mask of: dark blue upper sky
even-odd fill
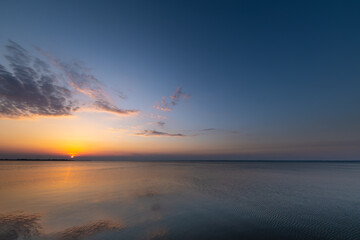
[[[256,158],[312,158],[316,159],[339,158],[360,159],[360,153],[360,13],[360,2],[356,1],[30,1],[6,0],[1,2],[0,15],[0,64],[7,66],[5,46],[12,40],[37,55],[36,47],[66,62],[81,61],[112,94],[120,93],[126,95],[126,100],[115,99],[114,104],[129,109],[140,110],[140,115],[131,121],[110,123],[109,127],[152,131],[156,136],[159,131],[167,138],[172,137],[168,133],[177,133],[188,136],[174,141],[188,150],[186,143],[201,142],[201,154],[219,145],[218,154]],[[171,96],[179,86],[183,94],[172,111],[164,112],[156,109],[163,96]],[[148,127],[149,115],[163,115],[167,117],[164,126]],[[189,149],[189,154],[197,152]]]

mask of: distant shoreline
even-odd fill
[[[0,161],[38,161],[42,162],[49,161],[59,161],[84,162],[92,161],[93,162],[166,162],[187,163],[360,163],[360,160],[129,160],[122,160],[124,159],[118,160],[89,160],[83,159],[85,160],[65,159],[32,159],[20,158],[18,159],[0,159]]]
[[[72,159],[0,159],[0,161],[75,161]]]

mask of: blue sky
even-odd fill
[[[106,125],[110,128],[136,128],[137,132],[144,130],[191,135],[185,140],[162,135],[169,141],[198,142],[203,147],[201,153],[225,145],[217,154],[219,159],[230,155],[234,158],[283,158],[300,159],[304,158],[323,159],[333,158],[360,159],[360,96],[359,92],[360,62],[360,26],[359,3],[355,1],[167,1],[11,1],[4,0],[0,12],[0,64],[7,66],[5,46],[12,40],[36,55],[35,46],[66,63],[82,62],[101,83],[112,98],[111,103],[122,108],[139,110],[139,114],[131,120],[119,120]],[[182,98],[170,112],[159,111],[153,107],[165,96],[169,97],[180,87],[188,97]],[[147,124],[152,121],[150,115],[167,116],[165,127],[154,127]],[[241,150],[245,145],[247,150],[244,156]],[[127,99],[115,97],[119,93]],[[149,136],[149,141],[160,141]],[[7,120],[0,127],[6,128]],[[181,154],[181,150],[172,154]]]

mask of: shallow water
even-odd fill
[[[0,240],[25,239],[60,239],[64,240],[87,239],[93,240],[128,239],[360,239],[360,163],[254,163],[138,162],[0,162]]]

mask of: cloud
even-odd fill
[[[158,126],[163,127],[166,123],[162,121],[157,121],[159,122],[156,122]]]
[[[101,111],[108,112],[116,114],[127,114],[136,113],[139,111],[137,110],[132,110],[126,109],[128,110],[120,109],[112,104],[106,101],[102,100],[96,100],[94,104],[95,108]]]
[[[199,130],[202,131],[214,131],[218,129],[213,128],[206,128],[204,129]]]
[[[174,106],[177,105],[182,98],[184,99],[188,99],[190,96],[190,95],[185,93],[182,91],[182,87],[178,87],[174,93],[174,94],[169,97],[164,96],[161,101],[155,103],[155,104],[153,107],[158,110],[165,111],[172,111]],[[169,98],[171,100],[166,100]]]
[[[220,129],[216,128],[203,128],[205,129],[201,129],[198,131],[203,132],[213,133],[215,132],[219,133],[234,134],[238,134],[239,132],[235,130]],[[247,135],[248,137],[248,134],[244,134]]]
[[[167,103],[165,100],[161,100],[160,102],[156,102],[154,106],[153,107],[158,110],[165,111],[165,112],[168,111],[172,111],[173,109],[169,107],[168,101]]]
[[[39,59],[31,57],[27,51],[15,42],[9,40],[9,44],[6,46],[7,54],[5,57],[9,62],[9,66],[12,71],[8,71],[3,65],[0,65],[0,117],[10,118],[27,117],[35,115],[48,116],[58,116],[71,115],[71,113],[79,109],[79,105],[73,98],[71,90],[60,84],[56,76],[50,72],[48,64]]]
[[[8,70],[0,63],[0,118],[16,118],[38,116],[67,116],[72,114],[81,108],[88,108],[111,113],[125,115],[138,112],[137,110],[125,109],[120,108],[111,103],[109,95],[105,90],[104,85],[95,77],[90,73],[88,68],[84,67],[81,63],[75,62],[68,64],[64,63],[45,53],[38,49],[50,62],[60,70],[56,72],[48,63],[31,54],[21,46],[10,40],[6,48],[7,52],[5,56],[8,62]],[[87,100],[84,96],[88,96]]]
[[[185,94],[182,90],[182,87],[178,87],[173,95],[169,97],[172,99],[171,103],[174,107],[180,100],[182,98],[188,99],[190,96],[189,94]]]
[[[157,136],[174,137],[185,137],[186,135],[179,133],[174,134],[165,132],[162,132],[154,130],[143,130],[143,131],[135,133],[134,135],[141,136]]]
[[[128,109],[123,109],[118,107],[111,103],[109,95],[105,89],[105,87],[95,76],[91,74],[90,69],[84,67],[82,63],[78,62],[74,62],[71,64],[66,63],[57,59],[51,55],[38,48],[36,49],[42,54],[57,67],[64,72],[67,79],[72,87],[79,92],[89,97],[94,100],[93,107],[97,110],[123,115],[135,113],[139,112],[138,110]],[[117,96],[122,99],[126,99],[126,96],[122,92],[118,92]]]
[[[126,100],[128,98],[123,92],[119,91],[117,91],[117,96],[121,99]]]

